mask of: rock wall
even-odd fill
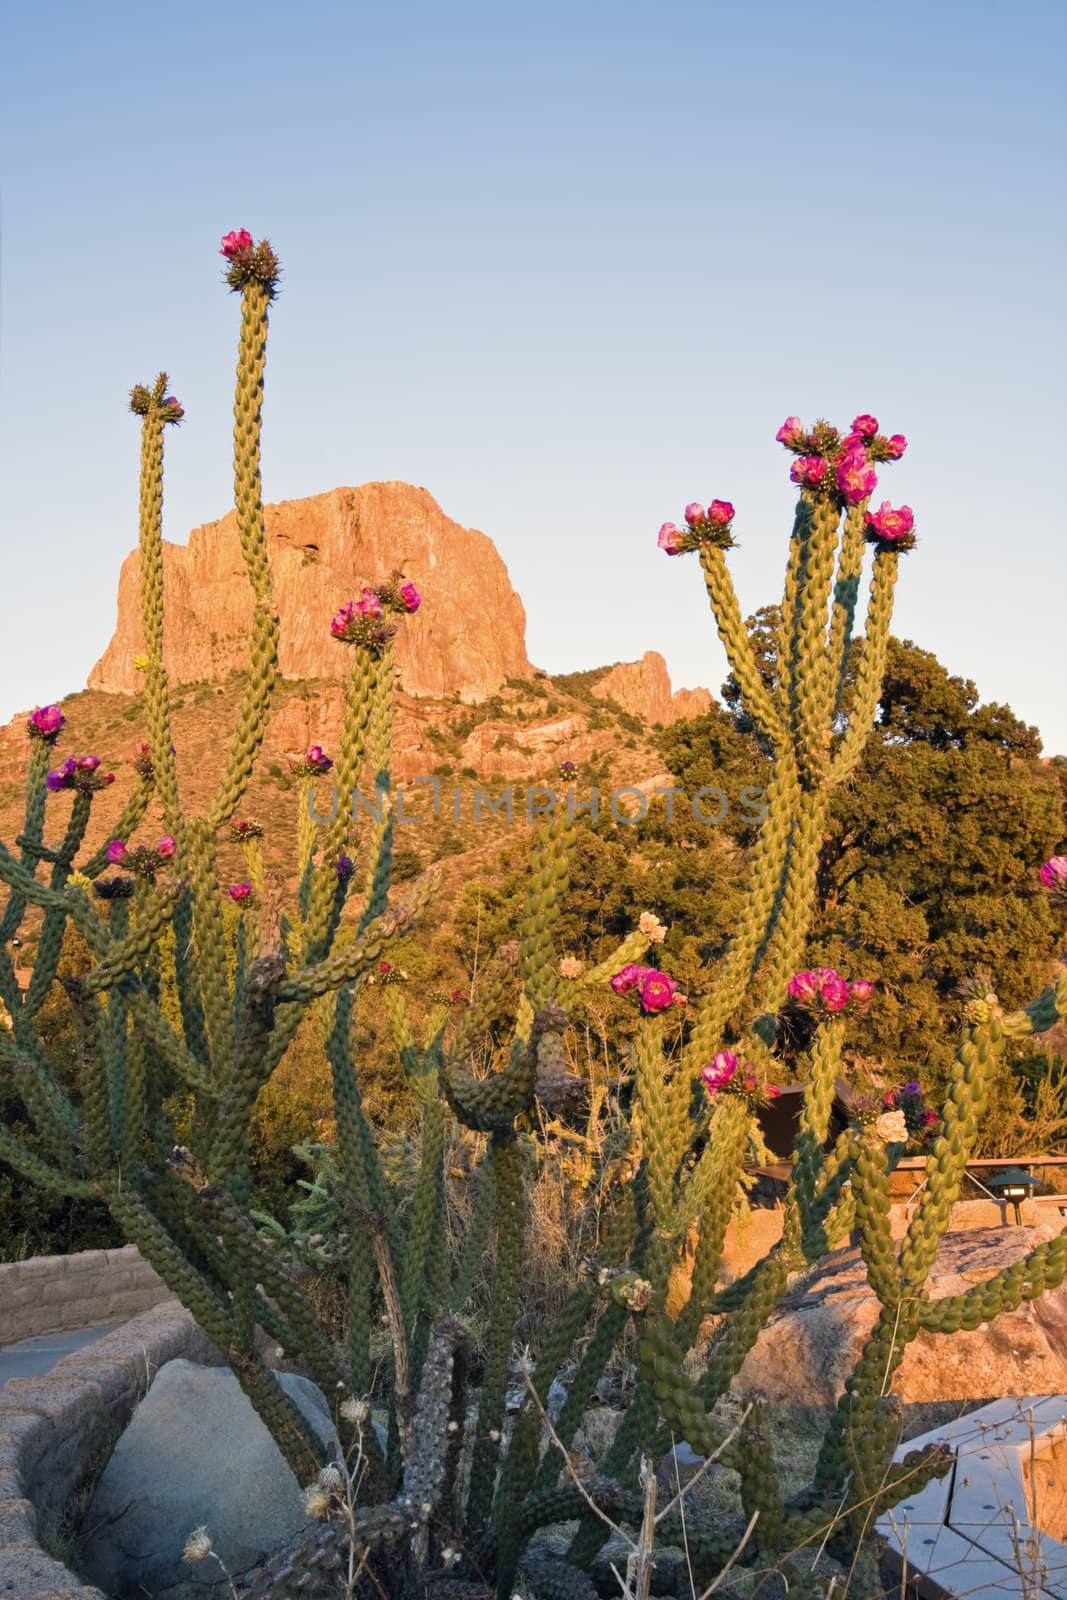
[[[68,1256],[30,1258],[23,1261],[0,1264],[0,1346],[27,1338],[126,1320],[142,1313],[170,1298],[171,1292],[133,1245],[115,1249],[79,1252]]]
[[[216,1366],[223,1360],[187,1312],[172,1299],[108,1334],[85,1350],[64,1359],[44,1378],[10,1379],[0,1390],[0,1595],[9,1600],[106,1600],[98,1589],[90,1587],[41,1547],[54,1541],[72,1491],[95,1460],[114,1443],[116,1432],[127,1424],[158,1368],[177,1357]]]
[[[525,652],[525,610],[491,539],[448,518],[427,490],[399,482],[367,484],[266,507],[266,530],[275,596],[281,621],[280,666],[285,678],[334,678],[345,675],[347,652],[329,636],[333,613],[363,587],[401,568],[424,595],[420,612],[401,627],[396,650],[401,683],[410,693],[427,696],[458,695],[471,703],[487,698],[508,678],[531,678],[534,672]],[[165,661],[173,683],[216,681],[247,667],[247,642],[252,613],[251,596],[238,541],[235,514],[192,530],[187,546],[164,543]],[[144,648],[139,611],[139,552],[133,551],[121,566],[116,633],[89,677],[89,687],[120,693],[136,693],[142,685],[132,659]]]

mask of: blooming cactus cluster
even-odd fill
[[[241,844],[261,838],[264,830],[258,822],[250,819],[237,820],[233,819],[229,827],[229,838],[231,843]]]
[[[662,523],[658,537],[658,547],[671,556],[700,548],[703,544],[726,550],[734,544],[731,527],[735,514],[734,506],[728,501],[714,499],[705,507],[701,502],[691,502],[686,506],[684,514],[685,528],[670,522]]]
[[[358,599],[348,601],[338,609],[331,621],[331,636],[339,642],[360,646],[379,658],[396,632],[396,626],[385,618],[390,613],[408,615],[418,611],[422,598],[413,582],[403,580],[403,574],[397,572],[388,581],[374,587],[364,586]]]
[[[920,1084],[915,1079],[886,1092],[882,1098],[886,1111],[898,1111],[902,1113],[906,1130],[910,1137],[926,1137],[937,1125],[939,1120],[936,1112],[926,1107]]]
[[[49,771],[46,778],[46,785],[50,792],[69,790],[90,794],[106,787],[114,782],[114,774],[99,773],[100,757],[93,755],[77,757],[68,757],[59,768]]]
[[[911,549],[915,545],[914,516],[911,508],[905,504],[896,509],[885,500],[876,512],[868,511],[865,518],[865,534],[868,542],[878,547],[894,549],[900,551]]]
[[[808,431],[797,416],[789,416],[778,431],[776,439],[796,455],[790,474],[792,481],[801,488],[836,497],[843,505],[857,505],[870,496],[878,482],[874,463],[898,460],[903,455],[907,442],[903,435],[886,436],[880,433],[877,419],[869,414],[861,414],[854,418],[848,433],[843,435],[829,423],[820,420]]]
[[[610,979],[610,986],[619,996],[636,992],[642,1011],[646,1014],[661,1012],[673,1005],[682,1006],[687,1003],[687,997],[681,993],[681,987],[677,980],[653,968],[628,963]]]
[[[233,291],[241,292],[250,286],[257,285],[266,292],[268,299],[273,298],[280,273],[280,262],[266,238],[256,245],[250,232],[244,228],[231,231],[222,237],[219,253],[227,263],[226,281]]]
[[[60,708],[55,705],[48,705],[34,709],[28,719],[28,733],[31,738],[51,745],[56,741],[65,724],[65,718]]]
[[[873,983],[866,979],[845,980],[835,969],[815,969],[797,972],[788,980],[787,991],[790,999],[799,1005],[813,1008],[832,1014],[844,1011],[850,1004],[858,1008],[866,1008],[873,994]]]
[[[321,746],[317,744],[310,747],[302,755],[290,755],[289,760],[290,770],[296,776],[309,778],[323,776],[333,768],[333,760],[325,754]]]
[[[781,1089],[775,1084],[762,1084],[749,1063],[743,1061],[731,1050],[721,1050],[715,1054],[711,1062],[700,1069],[700,1077],[710,1096],[729,1090],[759,1101],[770,1101],[780,1097]]]
[[[167,835],[162,838],[154,849],[146,846],[137,846],[132,849],[120,838],[112,839],[107,848],[107,860],[112,865],[118,865],[140,877],[150,881],[154,880],[155,875],[175,853],[176,842],[173,836]]]

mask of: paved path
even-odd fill
[[[0,1349],[0,1389],[9,1378],[35,1377],[45,1374],[62,1358],[91,1344],[113,1328],[115,1323],[88,1329],[70,1330],[42,1336],[32,1337]]]

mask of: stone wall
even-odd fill
[[[96,1476],[160,1366],[178,1356],[205,1364],[221,1364],[221,1356],[183,1308],[173,1299],[137,1317],[60,1363],[42,1378],[10,1379],[0,1390],[0,1597],[12,1600],[105,1600],[98,1590],[90,1588],[47,1551],[63,1533],[63,1515],[73,1493],[87,1476]],[[122,1252],[91,1252],[95,1255],[126,1255]]]
[[[133,1245],[115,1249],[83,1252],[67,1256],[30,1258],[23,1261],[0,1264],[0,1347],[27,1338],[73,1329],[126,1321],[170,1298],[170,1292]]]

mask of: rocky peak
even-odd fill
[[[489,697],[509,678],[530,679],[534,673],[525,649],[525,611],[492,540],[449,519],[427,490],[399,482],[377,482],[265,507],[266,529],[276,604],[281,618],[280,666],[283,677],[331,679],[345,675],[347,653],[330,637],[329,622],[337,607],[398,567],[418,586],[424,600],[416,619],[400,629],[396,652],[401,685],[414,696],[452,696],[474,703]],[[238,542],[235,514],[192,530],[187,545],[164,544],[166,666],[174,684],[221,680],[246,666],[252,601]],[[117,626],[112,640],[89,676],[89,687],[117,693],[138,693],[142,682],[132,659],[144,648],[139,611],[139,553],[135,550],[123,562],[119,584]]]
[[[591,693],[600,698],[612,700],[624,710],[636,716],[648,725],[657,724],[668,725],[684,717],[693,717],[709,709],[712,703],[711,693],[705,688],[672,690],[671,683],[665,659],[656,651],[647,651],[639,661],[614,665],[591,686]]]

